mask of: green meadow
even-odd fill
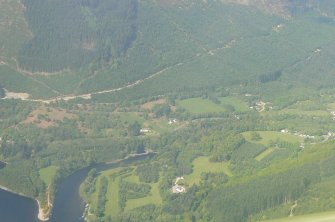
[[[106,200],[105,209],[104,213],[105,217],[110,216],[114,217],[120,213],[121,211],[119,204],[120,194],[120,187],[122,180],[140,185],[141,184],[134,168],[132,171],[125,174],[121,173],[119,176],[120,171],[126,168],[120,167],[118,168],[112,169],[101,172],[97,178],[94,192],[90,196],[88,200],[90,204],[90,208],[92,211],[96,211],[98,206],[98,201],[100,189],[101,178],[105,176],[108,180],[108,186],[106,196]],[[161,205],[162,201],[159,190],[159,186],[160,180],[156,183],[148,183],[151,187],[150,193],[146,196],[141,198],[133,199],[126,199],[126,205],[124,211],[128,212],[127,211],[149,204]]]
[[[225,112],[226,110],[224,107],[219,105],[220,104],[215,104],[215,103],[209,100],[200,98],[190,98],[192,99],[187,99],[178,101],[177,104],[185,109],[189,112],[193,114],[213,113],[220,112]]]
[[[243,101],[236,98],[230,97],[223,97],[219,98],[219,103],[215,103],[209,99],[195,98],[186,99],[177,101],[177,104],[187,110],[189,113],[196,114],[216,113],[225,112],[229,110],[230,109],[226,107],[231,107],[235,110],[239,112],[245,112],[249,110],[247,104]]]
[[[140,207],[149,204],[153,204],[158,205],[162,204],[162,199],[160,195],[159,186],[160,181],[156,182],[158,183],[150,183],[151,188],[152,187],[149,195],[145,197],[136,199],[131,199],[127,200],[127,202],[125,210],[128,211],[129,211],[138,207]],[[129,182],[137,183],[140,183],[138,178],[139,177],[133,174],[132,175],[124,179],[128,180],[130,177]]]
[[[217,163],[211,162],[209,161],[209,157],[203,156],[202,156],[195,159],[192,164],[193,164],[193,172],[189,175],[184,176],[185,180],[186,183],[190,186],[194,185],[195,184],[199,184],[201,179],[201,174],[204,173],[223,173],[229,176],[233,175],[230,169],[230,167],[229,163],[221,162]]]
[[[53,180],[59,168],[60,167],[54,166],[48,166],[48,167],[40,169],[39,172],[40,177],[45,184],[47,185],[51,184],[51,183]]]
[[[279,132],[275,131],[256,131],[260,136],[261,138],[258,140],[253,140],[251,134],[252,136],[252,132],[251,131],[247,132],[241,133],[248,142],[258,143],[262,144],[266,146],[271,142],[274,141],[279,140],[291,143],[296,143],[303,142],[303,138],[299,137],[300,136],[293,135],[286,133]]]
[[[246,103],[246,102],[243,101],[237,98],[233,97],[222,97],[219,99],[222,105],[226,105],[233,106],[236,111],[241,112],[246,112],[250,110],[250,109]]]

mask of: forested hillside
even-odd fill
[[[136,37],[137,2],[134,0],[116,1],[85,0],[79,1],[65,1],[44,0],[40,1],[30,0],[24,0],[23,3],[26,7],[25,16],[33,34],[33,38],[22,46],[18,59],[20,65],[23,69],[35,72],[39,71],[48,72],[53,72],[68,68],[79,68],[92,63],[98,65],[110,62],[113,58],[115,60],[126,53],[127,49],[131,46],[132,42]]]
[[[0,99],[0,162],[0,184],[25,195],[39,200],[47,215],[52,212],[53,202],[61,183],[75,172],[86,167],[92,167],[87,177],[80,187],[80,194],[87,204],[85,217],[88,222],[133,221],[252,222],[306,215],[335,210],[335,76],[335,42],[334,2],[330,0],[206,0],[10,0],[0,0]],[[112,162],[147,152],[153,155],[133,163],[122,163],[110,169],[98,170],[99,163]]]
[[[252,87],[259,82],[273,85],[278,90],[285,88],[284,92],[288,91],[288,85],[281,82],[283,78],[287,84],[303,88],[329,86],[333,80],[331,73],[333,68],[330,62],[325,62],[332,58],[332,37],[335,31],[335,26],[330,11],[334,6],[331,1],[261,1],[200,1],[196,0],[179,2],[175,1],[132,0],[122,1],[115,0],[111,1],[34,1],[26,0],[21,3],[17,0],[13,2],[2,2],[4,12],[12,9],[17,12],[15,18],[13,13],[3,18],[2,29],[2,44],[5,48],[1,53],[3,73],[0,77],[3,87],[11,91],[28,93],[31,98],[50,98],[91,93],[98,93],[100,100],[123,98],[123,94],[133,98],[127,86],[136,87],[136,96],[157,95],[176,91],[185,92],[195,89],[212,89],[221,86],[246,84]],[[321,79],[313,74],[320,71],[324,73]],[[281,75],[274,79],[270,75],[279,71]],[[34,88],[24,87],[25,84],[35,84]],[[15,38],[9,39],[10,34],[15,34]],[[11,25],[6,28],[7,23]]]

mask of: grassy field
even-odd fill
[[[152,188],[150,192],[149,196],[141,198],[135,199],[131,199],[127,200],[127,204],[125,210],[127,211],[149,204],[161,205],[162,201],[159,190],[159,182],[156,183],[152,183],[150,184]],[[139,181],[136,179],[131,182]]]
[[[126,177],[125,179],[124,177],[124,180],[132,183],[140,183],[139,178],[138,176],[133,173],[134,174],[130,174],[132,175]]]
[[[335,109],[335,103],[328,103],[327,106],[329,109]]]
[[[254,158],[258,161],[261,161],[262,160],[268,156],[275,151],[275,148],[269,148],[267,149],[261,153],[257,156]]]
[[[246,112],[250,110],[250,109],[247,104],[243,101],[233,97],[222,97],[219,99],[222,105],[229,105],[233,106],[236,111],[241,112]]]
[[[189,99],[181,100],[177,101],[177,104],[185,109],[189,112],[193,114],[213,113],[218,112],[223,112],[227,110],[224,107],[209,100],[200,98],[193,98]]]
[[[118,215],[120,211],[119,204],[119,192],[121,179],[130,182],[139,184],[140,183],[139,179],[137,175],[135,175],[135,170],[129,173],[127,173],[123,179],[119,175],[112,179],[111,175],[116,174],[125,168],[120,167],[120,168],[111,169],[111,170],[104,171],[98,176],[97,181],[95,185],[95,191],[90,198],[90,206],[93,210],[97,208],[97,204],[101,178],[104,176],[108,178],[108,187],[106,195],[107,200],[105,207],[105,216],[113,216]],[[149,195],[145,197],[136,199],[129,199],[126,204],[125,211],[129,211],[135,208],[148,204],[152,204],[161,205],[162,201],[159,190],[159,181],[156,183],[151,183],[150,185],[152,188]]]
[[[120,172],[119,171],[123,168],[116,168],[114,169],[108,170],[101,173],[97,179],[97,181],[95,185],[95,191],[90,198],[90,208],[95,210],[97,207],[98,197],[101,179],[105,175],[108,179],[108,187],[106,195],[107,203],[106,201],[105,211],[105,215],[117,215],[119,212],[119,189],[120,177],[116,177],[114,181],[109,177],[114,173]]]
[[[334,222],[335,220],[335,213],[334,211],[332,212],[320,213],[294,217],[289,217],[280,219],[263,221],[261,222]]]
[[[120,119],[120,121],[124,122],[133,123],[137,121],[138,123],[143,124],[145,120],[141,117],[137,114],[139,113],[131,112],[119,112],[115,114],[116,117]]]
[[[283,115],[287,114],[288,115],[305,116],[314,117],[312,116],[319,117],[326,117],[330,116],[329,112],[322,110],[304,110],[291,108],[287,108],[279,111],[275,111],[273,112],[277,115]]]
[[[230,106],[234,108],[237,111],[241,112],[245,112],[249,110],[249,109],[246,103],[236,98],[230,97],[221,97],[220,99],[219,97],[220,104],[217,104],[212,101],[207,99],[197,98],[193,98],[182,100],[177,101],[177,105],[181,106],[189,112],[193,114],[215,113],[223,112],[227,111],[226,106]]]
[[[48,167],[40,169],[39,172],[40,177],[45,183],[45,184],[49,185],[52,181],[56,174],[58,170],[58,167],[56,166],[48,166]]]
[[[119,211],[119,191],[120,177],[118,177],[113,181],[109,179],[109,183],[106,196],[107,196],[107,200],[105,208],[105,215],[117,215]]]
[[[251,131],[249,132],[244,132],[243,135],[245,139],[249,142],[258,143],[262,144],[266,146],[272,141],[280,140],[285,141],[291,143],[296,143],[303,142],[303,138],[293,135],[290,134],[273,131],[257,131],[257,133],[259,133],[261,137],[261,139],[259,140],[252,140]]]
[[[185,122],[181,122],[177,121],[176,123],[170,124],[168,123],[168,119],[164,118],[159,118],[161,119],[155,119],[148,121],[144,123],[144,126],[153,129],[153,131],[160,133],[165,133],[170,132],[178,128],[178,127],[182,127]]]
[[[215,163],[209,162],[209,157],[202,156],[197,158],[193,161],[193,170],[192,174],[184,176],[185,180],[185,182],[191,186],[194,184],[199,184],[199,183],[201,179],[201,174],[204,173],[208,172],[213,173],[224,173],[229,176],[232,176],[232,172],[231,172],[229,167],[229,163]]]

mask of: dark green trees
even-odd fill
[[[136,35],[136,26],[137,4],[137,0],[82,0],[78,1],[72,0],[62,0],[58,1],[52,0],[24,0],[23,2],[26,7],[26,17],[34,37],[21,48],[19,59],[20,66],[26,69],[34,72],[41,71],[53,72],[68,68],[79,68],[90,63],[96,63],[100,65],[120,56],[129,48]]]
[[[3,90],[1,83],[0,85],[0,98],[1,98],[5,97],[5,93],[4,88]]]
[[[133,123],[128,126],[127,130],[129,135],[132,136],[136,136],[140,135],[141,126],[137,121]]]

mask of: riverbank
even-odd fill
[[[45,211],[41,206],[40,202],[36,199],[32,198],[21,193],[16,192],[7,187],[0,185],[0,189],[5,190],[3,191],[9,192],[16,195],[28,198],[36,201],[38,206],[38,219],[41,221],[48,221],[49,219],[48,215],[45,213],[43,212]]]
[[[49,219],[48,214],[45,213],[45,209],[42,208],[40,202],[36,199],[34,199],[37,202],[38,208],[38,219],[41,221],[48,221]],[[21,193],[16,192],[12,190],[7,187],[0,185],[0,189],[1,189],[14,194],[17,195],[28,198],[32,199],[34,198],[32,198],[25,195]]]

